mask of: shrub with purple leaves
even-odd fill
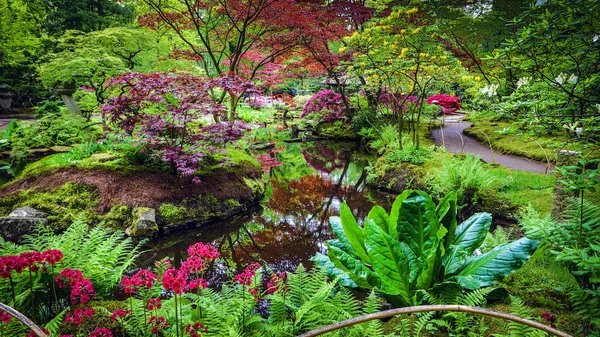
[[[342,95],[330,90],[322,90],[311,97],[306,103],[303,108],[300,118],[308,118],[312,114],[322,114],[321,118],[325,121],[331,121],[341,119],[345,117],[345,108]]]
[[[114,87],[119,94],[115,97],[111,97],[102,107],[102,112],[108,115],[110,123],[120,128],[130,135],[137,135],[154,156],[170,164],[171,170],[185,176],[193,176],[207,156],[219,151],[228,143],[241,138],[248,127],[240,122],[217,123],[203,128],[193,127],[191,122],[199,121],[203,116],[210,114],[219,115],[225,112],[224,108],[212,100],[209,91],[214,88],[243,91],[249,89],[249,84],[241,80],[232,80],[228,78],[220,78],[208,80],[198,76],[161,73],[146,74],[140,73],[127,73],[109,80],[109,85]]]

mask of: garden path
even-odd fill
[[[548,168],[547,164],[534,161],[524,158],[510,155],[506,155],[491,151],[490,148],[480,143],[475,139],[463,134],[463,130],[471,126],[471,123],[462,121],[463,115],[459,113],[454,115],[449,115],[444,117],[444,127],[432,130],[432,138],[437,146],[444,146],[449,152],[456,153],[469,153],[479,157],[488,163],[494,163],[506,167],[517,170],[539,173],[548,173],[553,167]]]

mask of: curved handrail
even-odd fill
[[[36,324],[27,317],[15,309],[5,304],[0,302],[0,309],[8,313],[15,318],[19,320],[32,330],[38,337],[48,337]]]
[[[421,306],[416,306],[393,309],[379,312],[362,316],[339,322],[308,332],[297,337],[311,337],[318,336],[327,332],[333,331],[341,328],[376,319],[380,319],[396,315],[432,311],[449,311],[466,312],[500,318],[524,324],[560,337],[573,337],[566,333],[562,332],[544,324],[514,315],[489,309],[458,305],[423,305]]]

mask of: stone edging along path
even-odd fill
[[[469,153],[481,158],[488,163],[493,163],[516,170],[538,173],[548,173],[553,167],[548,168],[547,164],[538,162],[524,158],[492,152],[490,148],[480,143],[476,140],[468,136],[463,134],[463,130],[471,126],[471,123],[462,121],[463,115],[458,114],[445,116],[443,128],[438,127],[432,130],[432,138],[436,145],[445,147],[448,152],[455,153]]]

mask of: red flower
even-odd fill
[[[147,324],[152,326],[152,331],[153,333],[157,333],[160,329],[164,329],[168,327],[168,321],[162,316],[156,317],[158,316],[152,316],[148,322],[149,323]]]
[[[167,270],[163,275],[162,280],[163,286],[165,290],[171,290],[177,294],[180,294],[187,290],[188,286],[186,282],[187,277],[187,273],[180,271],[176,269],[172,268]]]
[[[130,310],[126,309],[123,310],[119,309],[112,313],[111,318],[111,322],[114,322],[116,318],[123,318],[130,314],[131,313]]]
[[[10,314],[4,311],[0,310],[0,322],[5,324],[9,323],[12,317]]]
[[[130,294],[137,291],[137,287],[134,286],[136,285],[132,278],[124,275],[121,281],[120,286],[126,294]]]
[[[161,309],[162,306],[160,298],[156,298],[154,299],[150,299],[147,304],[148,310],[153,311],[151,310],[157,309]]]
[[[184,261],[182,265],[181,270],[184,271],[189,274],[190,273],[201,273],[204,267],[204,262],[202,258],[198,256],[193,255],[188,258],[188,259]]]
[[[427,99],[427,104],[434,104],[439,105],[442,109],[443,113],[447,114],[452,113],[461,108],[460,105],[460,98],[458,97],[447,94],[439,94],[431,96]]]
[[[132,279],[134,284],[141,287],[145,287],[149,289],[153,286],[154,282],[158,279],[158,276],[150,271],[146,270],[140,270],[134,275]]]
[[[202,324],[198,322],[197,322],[193,324],[194,325],[189,324],[185,326],[186,333],[190,333],[190,337],[199,337],[199,333],[203,333],[208,334],[208,326]]]
[[[59,250],[51,249],[42,253],[42,257],[44,261],[45,262],[51,265],[55,265],[57,263],[61,261],[64,256],[62,252]]]
[[[191,245],[188,249],[188,253],[190,257],[195,256],[200,257],[207,261],[211,261],[216,259],[219,255],[218,250],[214,246],[210,245],[206,245],[201,242]]]
[[[93,316],[95,312],[94,309],[88,307],[88,308],[83,309],[79,308],[75,309],[72,315],[68,313],[66,316],[65,321],[67,323],[71,323],[77,325],[81,324],[83,322],[83,318],[85,317],[89,319]]]
[[[252,280],[257,271],[260,267],[260,265],[255,263],[250,265],[246,267],[245,271],[239,274],[234,276],[234,280],[240,284],[248,286],[250,286],[252,282]]]
[[[88,337],[113,337],[113,335],[111,331],[109,329],[105,328],[98,328],[92,332]]]

